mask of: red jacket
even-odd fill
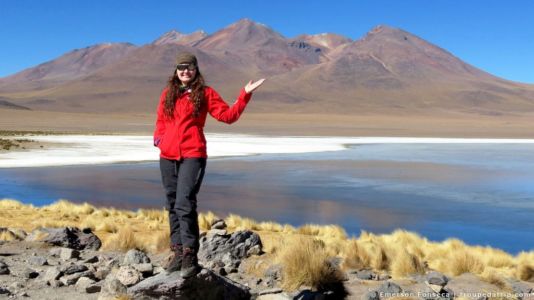
[[[183,93],[176,102],[173,120],[164,115],[164,104],[167,92],[167,88],[162,91],[157,111],[157,116],[156,127],[154,133],[154,145],[158,147],[161,151],[160,156],[167,159],[178,160],[182,158],[207,158],[206,141],[203,131],[208,111],[211,116],[219,121],[230,124],[238,120],[245,108],[251,97],[251,94],[247,94],[243,88],[235,103],[230,107],[215,90],[209,87],[205,87],[204,91],[205,99],[205,104],[201,110],[198,117],[193,117],[193,105],[189,99],[189,92]]]

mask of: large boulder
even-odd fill
[[[203,299],[207,300],[216,299],[233,299],[237,300],[244,299],[250,299],[251,296],[247,287],[243,286],[228,279],[217,275],[211,271],[204,269],[195,276],[187,279],[182,279],[179,272],[175,272],[171,273],[163,272],[157,275],[146,279],[128,289],[128,293],[135,299]]]
[[[132,265],[137,264],[150,263],[150,258],[142,251],[135,249],[130,249],[126,254],[123,260],[123,265]]]
[[[262,244],[259,235],[251,231],[237,231],[231,234],[227,234],[225,229],[214,229],[207,232],[207,234],[201,237],[198,258],[203,265],[211,269],[223,268],[229,273],[236,271],[240,264],[242,258],[246,258],[253,254],[260,254],[262,251]]]
[[[46,238],[42,240],[43,242],[58,246],[79,250],[87,250],[85,249],[98,250],[102,244],[99,238],[91,232],[91,229],[87,228],[81,230],[75,227],[66,227],[64,228],[43,228],[40,230],[48,232],[48,234]]]

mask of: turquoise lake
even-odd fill
[[[414,231],[436,242],[449,238],[458,238],[469,244],[496,247],[512,253],[534,250],[534,144],[366,144],[362,145],[348,145],[346,150],[320,153],[261,155],[242,157],[209,159],[206,175],[199,195],[198,206],[200,211],[210,210],[222,216],[233,213],[261,221],[274,221],[298,226],[308,223],[341,225],[349,235],[359,235],[362,230],[378,233],[388,233],[398,228]],[[164,199],[157,162],[122,164],[0,169],[0,198],[11,198],[36,205],[48,204],[61,198],[76,202],[87,202],[97,205],[134,209],[143,207],[162,208]]]

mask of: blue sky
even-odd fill
[[[210,34],[244,18],[265,24],[286,37],[292,37],[304,33],[314,34],[326,32],[337,33],[357,40],[374,26],[384,24],[403,29],[447,50],[466,62],[500,77],[521,82],[534,83],[534,1],[524,0],[499,1],[493,0],[437,0],[327,1],[301,0],[237,1],[158,1],[96,0],[86,1],[64,0],[0,0],[0,78],[55,58],[71,50],[105,42],[129,42],[140,45],[151,42],[166,32],[173,29],[187,34],[200,29]]]

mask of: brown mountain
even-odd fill
[[[178,51],[191,51],[199,57],[201,70],[210,85],[214,86],[229,102],[249,79],[265,76],[270,79],[255,97],[255,104],[249,108],[253,112],[282,112],[349,114],[419,114],[464,113],[482,115],[511,114],[534,111],[534,86],[501,79],[465,63],[447,51],[403,30],[382,26],[375,27],[364,38],[354,41],[336,34],[303,35],[288,39],[264,25],[244,19],[208,36],[200,31],[186,35],[171,30],[150,44],[138,47],[128,44],[106,44],[73,51],[57,59],[0,80],[0,97],[8,103],[37,110],[47,110],[77,112],[153,112],[158,96],[173,68],[174,58]]]
[[[107,43],[74,50],[54,60],[47,62],[5,78],[0,79],[0,91],[5,92],[21,90],[25,91],[36,90],[55,86],[64,82],[77,79],[95,72],[102,68],[114,63],[127,55],[137,47],[128,43]]]
[[[299,44],[289,41],[281,35],[265,25],[256,23],[248,19],[243,19],[211,35],[194,45],[195,47],[204,51],[213,53],[223,60],[229,61],[233,64],[249,70],[258,75],[271,75],[289,71],[302,66],[310,64],[316,64],[320,62],[321,50],[315,47],[307,48],[300,47]]]
[[[378,26],[372,30],[362,39],[349,43],[344,43],[329,52],[327,61],[290,72],[275,77],[276,85],[275,89],[294,91],[293,87],[299,87],[298,94],[300,99],[306,99],[313,103],[313,109],[298,107],[299,111],[305,112],[315,110],[334,112],[371,112],[378,113],[386,111],[436,112],[445,110],[491,114],[506,112],[530,110],[534,108],[534,90],[532,85],[521,84],[503,80],[467,64],[445,50],[429,43],[405,31],[384,26]]]

